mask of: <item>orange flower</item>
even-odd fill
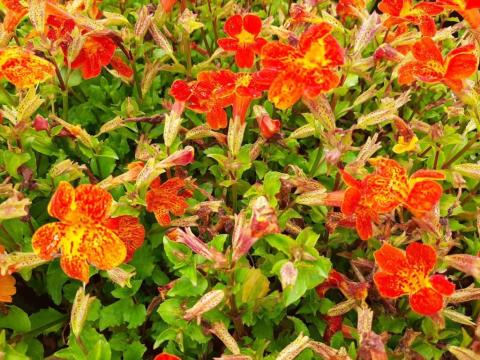
[[[28,8],[21,4],[20,0],[1,0],[0,3],[8,10],[5,15],[3,23],[5,31],[9,32],[13,32],[17,26],[23,18],[28,12]]]
[[[112,39],[106,36],[92,36],[94,35],[88,37],[78,55],[71,64],[71,68],[75,69],[79,68],[81,70],[83,78],[86,79],[94,78],[100,75],[102,67],[108,65],[111,61],[116,48],[116,46]]]
[[[269,98],[279,109],[286,109],[292,106],[303,96],[314,97],[335,87],[339,84],[339,79],[334,69],[344,63],[344,52],[334,37],[330,34],[333,29],[331,25],[324,22],[317,25],[311,26],[301,37],[297,48],[277,42],[272,42],[265,45],[262,50],[261,57],[263,68],[277,73],[269,89]]]
[[[181,358],[177,357],[177,356],[166,353],[162,353],[158,355],[153,359],[156,360],[181,360]]]
[[[188,205],[185,199],[191,197],[190,191],[184,189],[185,183],[183,179],[176,177],[174,177],[161,184],[158,178],[151,183],[150,188],[146,195],[147,211],[154,212],[156,219],[161,226],[166,226],[170,225],[171,219],[169,212],[176,216],[182,216],[186,211]]]
[[[0,302],[10,302],[12,301],[12,297],[16,292],[16,290],[15,285],[16,281],[14,277],[8,274],[6,275],[0,275]],[[3,247],[1,245],[0,247],[0,254],[3,254],[5,252]]]
[[[476,29],[480,27],[480,11],[479,13],[480,3],[476,0],[437,0],[437,4],[448,10],[457,12],[468,22],[473,29]]]
[[[261,48],[266,44],[266,40],[261,37],[258,37],[262,27],[262,21],[257,15],[249,14],[242,16],[237,14],[232,16],[225,21],[224,29],[225,33],[231,37],[227,38],[218,39],[218,45],[223,49],[227,51],[235,52],[235,61],[238,67],[243,68],[251,68],[254,63],[254,58],[255,54],[260,54]]]
[[[250,73],[234,73],[229,70],[221,70],[219,71],[205,71],[198,74],[197,81],[187,83],[181,80],[177,80],[172,84],[171,93],[177,101],[185,103],[187,108],[200,113],[206,113],[207,124],[213,129],[220,129],[227,127],[227,115],[224,108],[233,105],[233,117],[239,117],[243,123],[252,100],[261,97],[264,91],[268,89],[276,73],[266,70]]]
[[[468,45],[457,48],[448,53],[445,59],[442,56],[440,50],[432,39],[428,37],[424,37],[412,46],[412,50],[415,60],[407,63],[400,67],[398,80],[399,84],[411,84],[413,81],[418,80],[429,83],[437,83],[441,82],[445,84],[455,91],[460,91],[464,86],[463,81],[473,74],[476,70],[478,65],[478,59],[474,53],[475,49],[474,45]]]
[[[61,266],[65,273],[71,277],[87,283],[89,279],[89,263],[102,270],[108,270],[114,268],[124,262],[143,241],[144,234],[143,227],[136,218],[125,216],[118,218],[109,218],[108,213],[112,204],[112,196],[104,190],[94,185],[81,185],[74,189],[68,182],[61,182],[48,205],[48,213],[61,221],[47,224],[39,228],[33,236],[32,243],[35,253],[43,259],[48,260],[52,259],[60,249],[61,255]]]
[[[421,216],[431,211],[438,202],[442,194],[442,187],[435,180],[444,180],[444,176],[441,172],[426,170],[419,170],[408,178],[406,170],[393,160],[379,157],[368,161],[375,167],[375,171],[362,180],[358,180],[342,170],[343,179],[349,187],[344,194],[341,210],[346,217],[354,217],[356,230],[362,240],[367,240],[373,235],[372,221],[378,222],[378,215],[388,213],[401,205],[406,206],[415,216]]]
[[[418,26],[423,35],[428,36],[433,36],[436,32],[435,22],[433,16],[440,14],[443,10],[443,7],[435,3],[425,2],[421,2],[415,5],[413,5],[411,0],[382,0],[378,6],[383,13],[391,15],[385,22],[384,25],[389,28],[395,25],[410,23]]]
[[[268,139],[275,135],[277,133],[278,133],[281,127],[281,123],[280,120],[276,119],[272,119],[269,115],[258,116],[257,119],[258,124],[261,133],[264,138]]]
[[[409,295],[409,302],[412,310],[422,315],[433,315],[439,312],[443,308],[444,304],[443,297],[452,295],[455,290],[455,285],[448,281],[446,277],[442,275],[435,275],[429,276],[436,264],[436,254],[433,247],[419,243],[413,243],[408,245],[405,252],[388,244],[384,244],[380,249],[374,253],[375,260],[380,270],[374,274],[374,281],[378,290],[383,297],[392,298],[397,298],[404,295]]]
[[[366,4],[364,0],[339,0],[336,7],[336,11],[338,16],[344,21],[350,16],[351,17],[358,17],[358,15],[359,11],[357,10],[365,9],[366,5]]]
[[[4,77],[18,88],[27,88],[43,82],[51,78],[55,72],[55,68],[50,62],[31,53],[19,47],[10,47],[0,51],[0,75]]]

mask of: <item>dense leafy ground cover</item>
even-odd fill
[[[480,33],[480,2],[472,0],[409,1],[317,0],[174,1],[1,0],[0,36],[0,181],[0,358],[8,360],[39,359],[238,359],[324,359],[328,360],[445,359],[473,360],[480,358],[480,279],[479,132],[478,58]]]

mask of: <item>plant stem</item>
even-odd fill
[[[63,106],[63,119],[68,122],[68,115],[69,105],[69,101],[68,96],[69,98],[68,90],[64,90],[62,94]]]
[[[448,169],[451,164],[457,160],[467,152],[480,138],[480,133],[477,133],[474,137],[473,139],[472,139],[461,149],[447,161],[443,164],[442,169]]]

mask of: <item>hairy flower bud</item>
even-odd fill
[[[472,276],[477,279],[480,279],[480,257],[466,254],[457,254],[455,255],[449,255],[444,258],[445,263],[450,266],[467,274]]]
[[[185,312],[184,319],[187,320],[191,320],[195,318],[199,317],[203,314],[211,310],[217,306],[224,300],[225,294],[223,290],[213,290],[204,295],[189,309]]]
[[[305,336],[301,333],[293,342],[288,345],[277,355],[276,360],[292,360],[294,359],[307,347],[310,340],[308,336]]]
[[[121,268],[117,267],[106,271],[110,279],[121,287],[126,287],[131,288],[130,279],[136,275],[136,271],[127,271]]]
[[[95,299],[95,297],[91,297],[90,295],[86,294],[83,285],[77,291],[73,304],[71,312],[70,326],[73,333],[78,338],[82,330],[88,314],[88,310],[91,304]]]
[[[220,339],[228,350],[233,354],[235,355],[239,355],[240,354],[240,350],[238,345],[236,341],[233,337],[228,331],[228,330],[223,322],[216,322],[211,326],[210,331],[212,333]]]
[[[288,261],[281,267],[280,272],[280,279],[283,291],[284,290],[289,286],[293,286],[296,282],[298,274],[298,270],[297,270],[292,262]]]
[[[13,252],[8,254],[4,253],[0,254],[0,275],[4,275],[19,271],[25,269],[31,269],[44,264],[48,261],[42,259],[34,253]]]

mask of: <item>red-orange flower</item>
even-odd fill
[[[475,49],[474,45],[468,45],[457,48],[448,53],[445,59],[442,56],[440,50],[432,39],[428,37],[424,37],[412,46],[412,53],[416,59],[405,64],[400,67],[398,80],[399,84],[410,84],[414,81],[417,80],[429,83],[444,83],[455,91],[460,91],[464,86],[463,81],[476,72],[478,64],[478,59],[474,53]]]
[[[380,249],[374,253],[375,260],[380,270],[374,274],[374,281],[378,290],[383,297],[392,298],[397,298],[404,295],[409,295],[409,302],[412,310],[422,315],[433,315],[439,312],[444,306],[444,296],[450,296],[455,290],[455,285],[448,281],[446,277],[442,275],[433,275],[429,276],[436,264],[436,254],[433,247],[419,243],[413,243],[408,245],[405,252],[388,244],[384,244]]]
[[[115,70],[116,70],[119,75],[125,78],[130,79],[133,77],[133,70],[130,66],[125,63],[121,57],[117,56],[114,55],[111,60],[110,63],[111,67]]]
[[[443,7],[435,3],[427,2],[421,2],[415,5],[413,5],[411,0],[382,0],[378,6],[382,12],[391,15],[383,24],[387,27],[392,27],[392,26],[406,23],[410,23],[418,26],[423,35],[429,36],[433,36],[436,32],[435,22],[433,16],[440,14],[443,10]]]
[[[374,158],[369,161],[375,168],[374,172],[368,175],[362,180],[358,180],[342,170],[343,179],[349,187],[344,194],[341,210],[346,217],[354,217],[356,230],[362,240],[367,240],[373,235],[372,221],[377,222],[380,214],[388,213],[401,205],[406,206],[415,216],[420,216],[432,210],[439,201],[443,191],[441,185],[434,180],[444,180],[444,176],[441,172],[426,170],[419,170],[408,178],[406,170],[393,159],[381,158]]]
[[[25,88],[33,86],[50,79],[55,74],[55,68],[50,62],[31,53],[30,52],[18,47],[11,47],[0,50],[0,76],[4,77],[18,88]]]
[[[225,21],[224,29],[225,33],[231,37],[217,40],[219,46],[225,50],[235,52],[235,61],[238,67],[243,68],[249,68],[253,67],[255,54],[260,54],[261,48],[266,44],[266,40],[258,36],[262,27],[262,21],[257,15],[249,14],[242,16],[237,14],[232,16]]]
[[[281,127],[281,123],[280,120],[276,119],[272,119],[269,115],[258,116],[257,119],[258,124],[261,133],[264,138],[268,139],[275,135],[277,133],[278,133]]]
[[[150,188],[146,195],[147,211],[154,212],[156,219],[161,226],[169,226],[171,221],[170,213],[176,216],[182,216],[186,211],[188,205],[185,199],[191,197],[191,192],[184,189],[185,183],[183,179],[176,177],[168,179],[163,185],[158,178],[151,183]]]
[[[359,11],[357,10],[365,9],[366,5],[365,1],[363,0],[339,0],[336,7],[336,11],[338,16],[344,21],[350,16],[351,17],[358,17],[358,15]]]
[[[61,221],[44,225],[35,232],[32,239],[33,248],[36,254],[43,259],[49,260],[56,256],[59,250],[61,254],[61,266],[65,273],[71,277],[87,283],[89,279],[89,263],[102,270],[109,270],[123,263],[127,257],[131,257],[134,250],[142,244],[144,235],[143,227],[136,218],[126,216],[111,219],[108,214],[112,204],[112,197],[109,193],[97,186],[88,184],[81,185],[74,189],[68,182],[61,182],[51,199],[48,208],[48,213]]]
[[[28,12],[28,8],[21,4],[20,0],[1,0],[0,2],[7,10],[3,23],[5,31],[9,32],[13,32],[17,26],[23,18]]]
[[[335,87],[339,84],[339,78],[334,70],[344,62],[344,52],[335,38],[330,34],[333,29],[331,25],[324,22],[319,24],[311,26],[301,37],[297,48],[277,42],[268,43],[262,49],[261,58],[263,68],[278,72],[269,89],[268,95],[270,100],[280,109],[286,109],[292,106],[303,96],[312,98]]]
[[[181,360],[181,358],[177,357],[177,356],[166,353],[162,353],[158,355],[153,359],[156,360]]]
[[[4,275],[0,275],[0,302],[11,302],[12,300],[12,296],[16,293],[16,289],[15,285],[16,281],[14,277],[8,274]],[[5,250],[0,244],[0,254],[4,254]]]

